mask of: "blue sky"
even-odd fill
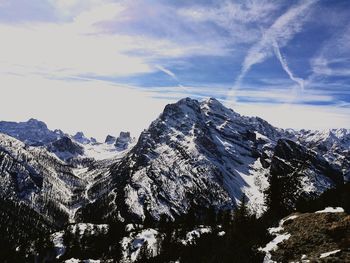
[[[115,134],[121,130],[131,130],[135,135],[145,128],[161,111],[164,105],[187,96],[200,99],[208,97],[217,97],[226,105],[243,114],[261,116],[273,124],[285,128],[297,128],[318,129],[343,127],[350,128],[350,1],[332,0],[272,1],[259,0],[241,1],[164,1],[60,0],[0,0],[0,89],[3,99],[0,108],[0,119],[21,120],[32,117],[44,120],[53,128],[61,127],[70,132],[81,130],[100,138],[107,133]]]

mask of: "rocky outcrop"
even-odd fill
[[[287,139],[279,139],[274,149],[270,164],[270,173],[281,176],[291,174],[301,177],[303,181],[307,183],[310,191],[321,192],[330,187],[344,183],[344,177],[342,171],[337,167],[332,165],[318,153],[305,147],[294,141]]]
[[[119,150],[126,150],[128,147],[133,141],[133,140],[130,135],[130,132],[120,132],[120,134],[117,139],[116,137],[115,143],[115,147]]]
[[[74,142],[68,137],[64,137],[48,145],[47,148],[49,151],[57,155],[60,159],[65,160],[84,154],[84,148],[78,144]]]
[[[84,134],[83,132],[78,132],[73,136],[72,137],[73,139],[78,142],[82,144],[96,143],[97,142],[95,138],[87,138]]]
[[[115,144],[117,139],[117,138],[111,135],[107,135],[105,141],[105,143],[110,144]]]
[[[350,262],[350,215],[343,213],[341,208],[335,209],[329,208],[319,212],[314,213],[294,214],[282,220],[279,228],[271,228],[270,231],[276,237],[265,249],[270,248],[264,262]]]
[[[26,144],[36,146],[44,145],[54,141],[62,137],[65,134],[61,130],[57,130],[53,131],[48,129],[47,125],[43,122],[35,119],[31,119],[26,122],[12,122],[0,121],[0,132],[6,134],[26,143]]]

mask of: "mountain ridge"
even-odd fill
[[[148,128],[142,132],[137,141],[133,140],[128,133],[121,133],[119,137],[111,137],[104,144],[88,140],[83,133],[65,137],[64,132],[50,131],[44,123],[31,119],[26,124],[18,123],[19,131],[31,127],[30,140],[17,133],[13,122],[0,122],[0,132],[9,127],[9,133],[23,140],[23,146],[13,142],[13,152],[17,147],[26,149],[26,142],[34,149],[39,148],[44,155],[56,154],[57,163],[62,162],[81,183],[77,199],[74,215],[68,215],[79,220],[91,209],[107,199],[109,204],[99,216],[104,220],[110,217],[126,218],[131,220],[142,221],[148,217],[158,221],[163,214],[173,219],[188,213],[193,206],[199,210],[213,207],[217,209],[234,209],[243,194],[247,196],[252,210],[262,213],[265,209],[264,192],[269,183],[268,179],[273,173],[286,174],[296,173],[303,179],[301,192],[316,195],[348,179],[350,131],[343,129],[337,129],[326,132],[284,130],[273,126],[261,118],[243,116],[224,106],[218,100],[211,98],[201,102],[190,98],[185,98],[176,103],[167,105],[162,113]],[[41,136],[48,133],[48,138],[44,139],[38,147],[35,142],[35,136]],[[0,148],[4,153],[9,144],[3,135],[1,141],[7,145]],[[57,137],[52,141],[52,133]],[[36,186],[34,180],[30,185]],[[14,154],[13,159],[19,158]]]

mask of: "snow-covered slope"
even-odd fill
[[[233,208],[244,192],[249,199],[251,207],[262,212],[264,206],[263,191],[267,185],[267,177],[273,169],[279,168],[288,173],[294,172],[299,166],[297,160],[290,165],[293,171],[277,165],[277,161],[290,158],[294,160],[308,156],[310,163],[306,163],[304,169],[310,178],[305,181],[305,188],[312,192],[317,192],[319,185],[314,185],[312,180],[324,180],[321,191],[338,183],[339,176],[332,177],[324,171],[328,169],[333,170],[325,159],[310,154],[306,148],[296,143],[298,151],[290,151],[289,155],[280,154],[289,149],[290,145],[281,143],[280,138],[297,140],[296,134],[275,128],[262,119],[255,117],[245,117],[225,107],[215,99],[211,99],[201,102],[187,98],[173,104],[167,105],[163,113],[141,135],[137,143],[124,158],[113,166],[112,171],[113,181],[109,185],[112,210],[118,209],[122,216],[131,220],[144,220],[147,216],[157,220],[163,214],[173,218],[188,212],[191,207],[199,211],[204,208],[214,207],[218,209]]]
[[[298,141],[306,146],[311,149],[321,154],[330,162],[334,165],[341,169],[344,174],[347,181],[350,181],[350,129],[330,129],[332,130],[318,131],[307,131],[303,130],[297,133]]]
[[[69,214],[73,199],[84,186],[83,181],[74,174],[72,168],[42,147],[36,147],[28,146],[14,138],[0,133],[0,190],[1,196],[6,196],[19,201],[23,201],[31,205],[37,211],[60,222],[65,221]]]
[[[103,143],[98,142],[95,138],[85,136],[83,132],[78,132],[73,136],[65,133],[60,130],[50,130],[44,122],[35,119],[31,119],[25,122],[12,122],[0,121],[0,133],[6,134],[17,139],[30,146],[41,146],[54,154],[63,161],[72,161],[76,163],[77,161],[87,159],[98,160],[114,158],[120,155],[135,144],[135,139],[131,137],[129,132],[121,132],[118,138],[111,136]]]

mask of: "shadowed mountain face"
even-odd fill
[[[74,136],[65,135],[61,132],[48,130],[44,123],[34,120],[23,123],[0,122],[0,129],[23,142],[2,134],[0,142],[0,160],[1,190],[3,194],[9,194],[32,205],[40,213],[45,210],[45,202],[49,200],[59,206],[61,211],[70,221],[81,220],[92,215],[96,219],[102,221],[115,216],[131,221],[139,222],[146,219],[157,220],[163,215],[173,219],[186,214],[193,208],[199,214],[208,208],[223,209],[232,209],[244,193],[248,197],[250,208],[260,214],[265,210],[264,191],[269,185],[268,179],[273,175],[300,180],[296,192],[301,195],[318,195],[327,189],[343,183],[347,176],[349,164],[349,131],[335,130],[327,136],[319,132],[283,130],[274,127],[258,117],[245,117],[225,107],[217,100],[211,99],[201,102],[187,98],[173,104],[167,105],[161,115],[140,135],[136,145],[128,132],[122,132],[119,137],[108,136],[105,143],[88,140],[81,132]],[[27,145],[44,145],[37,147]]]
[[[21,141],[29,145],[33,145],[37,146],[46,144],[54,141],[58,139],[63,136],[63,132],[60,130],[51,131],[44,122],[35,119],[31,119],[26,122],[12,122],[0,121],[0,132],[11,136],[16,138]]]

